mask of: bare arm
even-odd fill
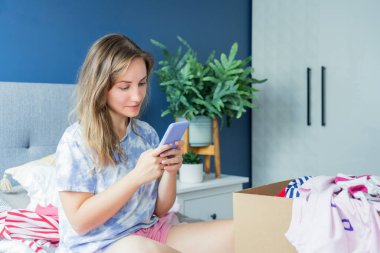
[[[148,150],[141,155],[135,167],[132,171],[101,193],[94,195],[90,193],[65,191],[59,193],[64,211],[70,223],[75,231],[80,234],[84,234],[97,227],[103,224],[114,215],[126,204],[141,185],[152,181],[160,177],[163,173],[163,166],[161,162],[163,158],[158,155],[168,149],[170,147],[165,145],[165,146],[152,150]]]
[[[67,191],[59,193],[60,197],[65,213],[68,218],[70,223],[75,231],[80,234],[84,234],[93,229],[103,224],[122,208],[129,200],[141,184],[136,181],[131,173],[130,173],[114,184],[106,190],[99,194],[94,195],[90,193],[80,192],[71,192]]]
[[[173,149],[161,154],[161,157],[165,157],[163,161],[165,171],[160,180],[158,188],[158,195],[155,210],[156,215],[160,217],[164,216],[170,209],[173,205],[176,197],[176,175],[182,164],[182,153],[181,149],[183,145],[183,141],[178,141],[180,142],[176,142],[177,148]]]
[[[155,210],[155,214],[160,217],[164,216],[170,209],[173,205],[176,197],[176,175],[165,171],[160,181],[158,189],[158,195]]]

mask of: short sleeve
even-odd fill
[[[58,145],[56,153],[57,181],[57,185],[58,191],[65,191],[86,192],[95,193],[96,187],[96,175],[93,164],[89,155],[77,142],[63,142],[61,141]]]

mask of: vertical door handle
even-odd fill
[[[310,84],[311,76],[311,68],[307,68],[307,125],[310,126],[311,124],[311,117],[310,113],[311,103],[311,82]]]
[[[325,110],[326,106],[325,105],[326,102],[325,97],[326,93],[325,86],[325,75],[326,69],[323,65],[321,68],[321,125],[324,126],[326,125]]]

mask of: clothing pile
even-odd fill
[[[335,177],[319,176],[303,180],[302,184],[293,183],[293,192],[297,192],[298,198],[294,198],[293,203],[292,220],[286,235],[289,241],[294,245],[298,252],[338,253],[363,253],[367,252],[374,253],[380,252],[380,220],[379,216],[380,206],[380,178],[375,176],[368,175],[360,176],[351,176],[339,174]]]

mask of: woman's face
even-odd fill
[[[117,79],[112,88],[108,91],[107,98],[107,104],[113,121],[124,120],[125,118],[136,117],[139,113],[146,94],[147,88],[147,71],[145,61],[141,58],[135,58],[130,62],[129,67],[120,74]]]

